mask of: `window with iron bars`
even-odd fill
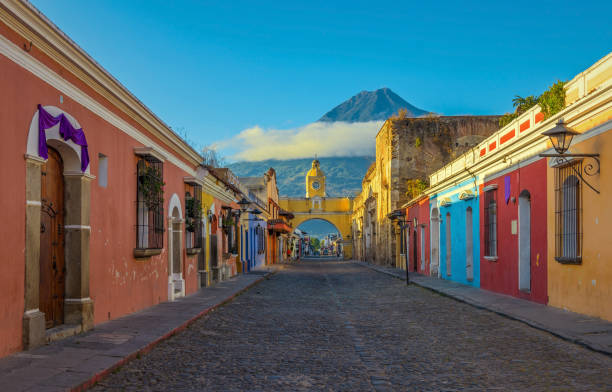
[[[484,197],[484,251],[485,257],[497,257],[497,202],[496,198],[497,190],[490,190],[485,192]]]
[[[265,251],[265,240],[264,229],[260,226],[259,225],[256,229],[257,243],[257,250],[258,254],[263,254]]]
[[[137,214],[136,227],[136,249],[159,249],[163,248],[164,227],[163,192],[163,163],[157,159],[151,156],[146,156],[139,158],[137,165],[137,195],[136,210]]]
[[[582,169],[582,161],[578,160],[555,169],[555,258],[559,263],[573,264],[577,264],[581,263],[582,255],[582,183],[579,177],[576,173],[580,173]]]
[[[185,226],[186,234],[186,248],[202,248],[202,232],[203,228],[202,217],[202,203],[201,199],[202,195],[202,187],[198,184],[185,184],[186,191],[185,196],[185,212],[186,222]]]
[[[228,240],[229,250],[230,253],[235,255],[238,254],[238,233],[239,227],[238,220],[238,216],[230,214],[231,220],[232,218],[233,223],[230,227]]]

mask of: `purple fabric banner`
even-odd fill
[[[38,148],[39,156],[45,159],[48,159],[48,152],[46,142],[46,136],[45,131],[59,123],[60,124],[59,131],[60,135],[65,140],[71,140],[76,144],[81,146],[81,171],[85,172],[89,164],[88,145],[83,131],[81,128],[75,129],[63,113],[56,117],[54,117],[49,113],[39,104],[38,106],[39,116],[39,141]]]
[[[507,205],[508,203],[510,198],[511,190],[511,178],[509,175],[504,177],[504,183],[505,201]]]

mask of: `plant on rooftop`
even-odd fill
[[[565,84],[567,83],[559,80],[551,86],[538,98],[538,103],[540,104],[542,112],[543,112],[546,118],[548,118],[564,109],[565,107]]]
[[[408,199],[412,199],[425,191],[429,185],[427,181],[420,179],[411,179],[406,181],[407,188],[406,195]]]
[[[504,127],[537,104],[539,104],[546,119],[562,110],[565,106],[565,82],[559,80],[551,86],[539,96],[532,96],[523,97],[516,95],[513,99],[513,105],[515,108],[515,113],[507,113],[501,116],[499,120],[500,127]]]

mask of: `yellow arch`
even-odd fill
[[[351,218],[352,208],[352,198],[325,198],[280,198],[279,203],[281,208],[292,213],[294,217],[291,221],[294,228],[309,220],[316,219],[321,219],[327,221],[335,226],[342,236],[344,252],[344,259],[352,258]]]

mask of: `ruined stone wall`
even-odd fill
[[[411,179],[419,179],[426,180],[429,175],[455,159],[472,148],[499,129],[499,116],[447,116],[441,117],[396,119],[390,121],[392,151],[391,154],[393,158],[391,178],[391,209],[398,209],[410,199],[406,194],[407,188],[407,181]]]

